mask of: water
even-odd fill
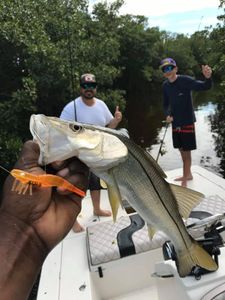
[[[203,167],[219,175],[220,167],[220,159],[217,155],[215,148],[215,139],[213,138],[213,134],[211,130],[211,125],[210,118],[215,114],[215,110],[217,105],[210,102],[206,103],[206,104],[199,106],[195,109],[196,119],[197,120],[195,124],[196,130],[197,149],[192,151],[192,165],[198,165]],[[162,149],[165,154],[159,157],[158,162],[164,171],[169,170],[177,168],[182,168],[182,163],[180,155],[179,150],[173,148],[172,141],[172,137],[171,126],[169,126],[166,133]],[[158,142],[153,144],[149,147],[147,149],[156,160],[159,150],[160,142],[163,138],[165,131],[165,126],[159,130],[157,138]]]

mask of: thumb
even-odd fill
[[[116,106],[116,108],[115,112],[119,112],[119,106]]]
[[[29,169],[39,167],[38,162],[38,160],[40,152],[39,147],[37,143],[33,141],[28,141],[24,143],[20,156],[15,166],[16,167],[20,169]]]

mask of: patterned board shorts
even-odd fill
[[[195,125],[193,124],[191,125],[187,125],[180,127],[173,127],[172,134],[173,144],[174,148],[182,149],[184,151],[189,151],[194,150],[197,148],[196,144]]]

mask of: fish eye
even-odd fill
[[[82,127],[75,124],[74,126],[74,124],[70,124],[69,126],[72,131],[75,132],[79,132],[82,128]]]

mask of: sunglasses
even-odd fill
[[[163,73],[167,73],[172,71],[175,67],[171,65],[170,65],[163,67],[162,70]]]
[[[94,83],[91,82],[89,83],[82,83],[80,86],[84,89],[95,89],[97,87],[97,83],[92,82]]]

